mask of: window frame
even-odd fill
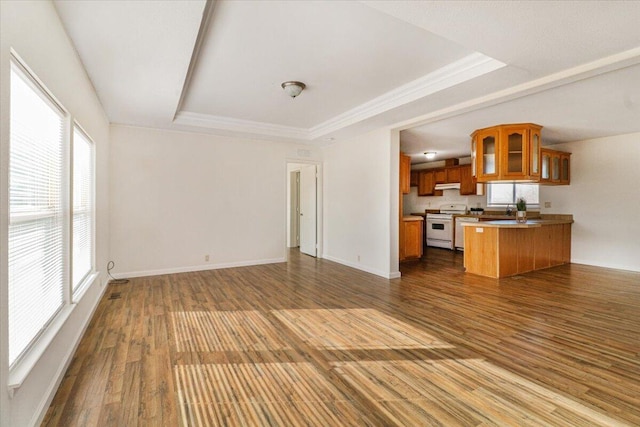
[[[68,182],[65,171],[68,167],[68,154],[67,150],[69,113],[26,64],[16,56],[12,54],[10,60],[11,79],[15,75],[39,98],[60,116],[61,126],[61,135],[60,182],[58,190],[60,198],[61,236],[61,279],[60,288],[62,297],[60,304],[47,321],[42,324],[38,332],[30,338],[29,342],[12,360],[10,347],[8,352],[9,371],[13,370],[26,358],[33,348],[64,310],[68,300],[68,296],[65,285],[68,281],[68,266],[65,261],[69,250],[67,235],[67,209],[66,190]],[[8,201],[9,217],[9,228],[12,222],[12,217],[19,222],[30,222],[46,218],[55,218],[56,213],[46,209],[39,212],[31,213],[25,210],[24,214],[11,215],[11,201],[9,197]],[[11,131],[10,130],[8,177],[8,188],[10,197],[12,163]],[[10,310],[7,305],[7,315],[9,339],[11,335]],[[8,291],[11,287],[10,277],[7,276]],[[7,262],[12,255],[7,247]],[[11,121],[12,111],[10,107],[9,114],[9,120]],[[7,240],[11,236],[8,229]],[[10,91],[10,97],[15,96]]]
[[[8,370],[7,384],[9,396],[13,396],[15,389],[19,388],[67,321],[81,298],[99,276],[96,265],[97,235],[96,230],[97,170],[96,166],[97,146],[95,142],[64,106],[17,53],[14,49],[10,48],[9,62],[11,71],[15,70],[21,79],[32,89],[35,94],[54,107],[61,113],[62,155],[60,167],[60,195],[62,231],[62,281],[60,285],[62,293],[62,303],[51,317],[30,340],[28,345],[21,349],[19,354],[9,363],[9,348],[6,354]],[[91,269],[83,278],[81,284],[74,289],[72,275],[73,257],[73,133],[76,126],[91,145],[91,232],[92,240],[90,245],[91,255]],[[11,157],[11,144],[9,144],[6,177],[7,211],[11,210],[10,195]],[[3,308],[2,321],[6,326],[6,333],[10,333],[8,305]],[[6,258],[2,261],[8,266],[9,252],[7,247]],[[7,272],[6,277],[8,289],[11,285]],[[9,90],[9,98],[16,96]],[[11,120],[11,109],[9,109],[9,123]],[[8,217],[7,227],[11,218]]]
[[[517,201],[516,194],[516,185],[537,185],[539,191],[540,185],[536,183],[516,182],[494,182],[492,183],[488,183],[487,188],[487,207],[492,208],[506,208],[510,206],[515,207]],[[513,201],[508,203],[492,203],[492,184],[513,184]],[[539,192],[538,193],[538,203],[532,203],[527,200],[527,209],[533,208],[537,210],[540,206],[539,197]]]
[[[96,155],[95,143],[77,120],[73,120],[70,136],[70,155],[71,157],[69,165],[70,188],[69,192],[70,224],[69,228],[70,232],[69,244],[70,248],[69,269],[71,300],[73,303],[77,303],[83,295],[89,283],[91,283],[96,274],[96,247],[95,243],[96,229],[96,211],[95,206],[96,184],[96,165],[95,161]],[[89,207],[91,226],[90,231],[91,241],[90,268],[79,281],[77,286],[74,287],[73,267],[74,253],[75,248],[73,243],[74,235],[74,216],[75,212],[74,199],[75,148],[76,146],[75,134],[77,130],[88,142],[90,149],[90,159],[91,175],[90,190],[91,194],[89,203]]]

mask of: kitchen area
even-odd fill
[[[564,214],[541,215],[536,201],[536,209],[521,209],[519,204],[489,205],[487,194],[490,183],[534,183],[540,185],[569,185],[570,153],[558,152],[542,146],[540,125],[526,124],[500,125],[477,130],[471,135],[470,156],[428,161],[429,152],[424,153],[426,161],[411,162],[413,158],[401,152],[401,199],[400,262],[420,261],[428,247],[451,251],[455,256],[464,257],[465,272],[498,278],[570,262],[571,230],[572,216]]]

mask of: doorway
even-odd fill
[[[319,237],[320,233],[319,220],[319,165],[315,164],[293,163],[287,163],[287,172],[288,201],[287,210],[287,244],[288,248],[298,247],[301,253],[314,257],[319,257]]]

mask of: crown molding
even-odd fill
[[[309,131],[308,129],[278,125],[274,124],[237,119],[227,117],[217,116],[182,111],[177,113],[173,123],[179,125],[221,130],[234,132],[289,139],[306,141],[310,140]]]
[[[310,129],[310,138],[315,139],[390,110],[483,75],[506,66],[506,64],[480,53],[476,52],[438,69],[420,78],[410,82],[371,100],[333,118]]]
[[[640,47],[632,49],[602,58],[517,85],[457,104],[396,124],[394,128],[398,130],[404,130],[445,119],[530,95],[583,80],[603,74],[635,65],[640,63]]]
[[[474,53],[458,60],[420,78],[399,87],[354,108],[310,129],[291,127],[219,116],[215,116],[185,111],[180,111],[175,115],[174,124],[258,135],[307,141],[315,140],[330,133],[424,97],[503,67],[507,65],[480,53]]]
[[[393,109],[501,68],[507,65],[480,53],[474,53],[420,78],[397,88],[356,107],[327,121],[308,129],[182,111],[177,113],[173,123],[179,125],[252,135],[269,139],[286,139],[306,143],[319,140],[324,136]],[[480,97],[473,99],[395,124],[394,128],[401,130],[434,122],[557,87],[640,63],[640,47],[639,47],[558,72]]]

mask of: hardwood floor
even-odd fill
[[[44,420],[45,426],[277,425],[478,426],[482,425],[589,426],[640,425],[640,274],[578,265],[567,265],[499,280],[463,274],[461,254],[439,249],[428,249],[422,262],[402,264],[402,279],[387,280],[324,260],[317,260],[292,251],[289,263],[132,279],[128,285],[109,285]],[[118,292],[121,298],[108,299]]]

